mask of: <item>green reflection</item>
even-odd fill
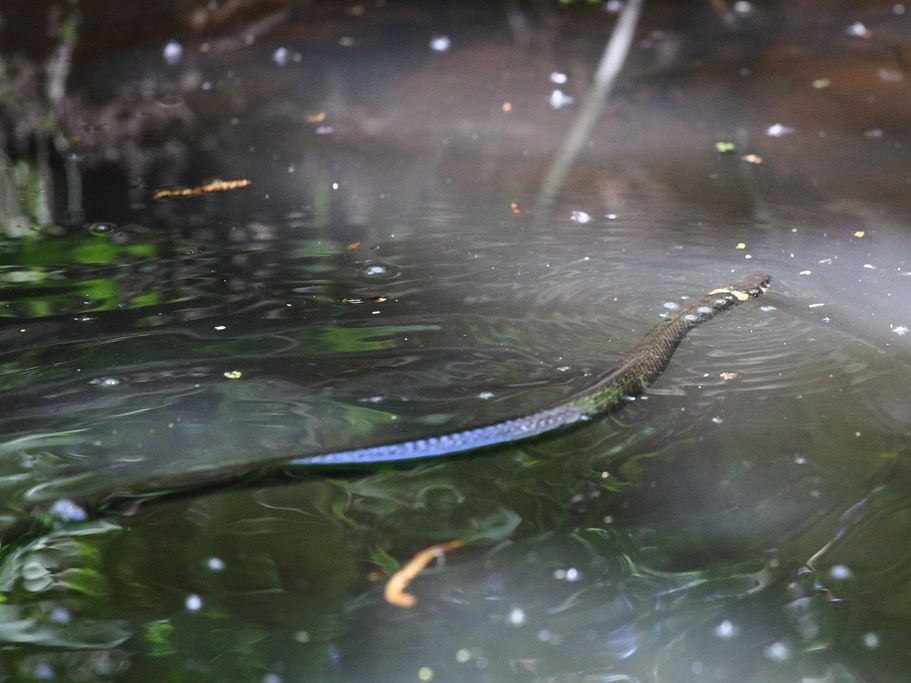
[[[0,297],[0,316],[33,319],[68,313],[102,312],[121,308],[124,302],[135,308],[160,302],[160,295],[156,294],[134,297],[129,296],[128,284],[119,268],[135,268],[144,261],[155,259],[159,254],[158,245],[149,237],[142,243],[116,244],[111,232],[99,234],[87,230],[71,231],[66,237],[55,237],[51,228],[39,230],[33,239],[9,241],[0,245],[4,253],[0,262],[0,278],[8,284]]]

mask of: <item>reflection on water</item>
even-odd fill
[[[894,152],[907,135],[888,120],[897,96],[889,79],[862,80],[829,52],[879,67],[896,57],[880,42],[837,34],[808,66],[782,49],[794,30],[782,14],[782,38],[764,33],[761,13],[749,55],[730,37],[699,47],[682,32],[654,34],[669,17],[652,14],[640,49],[673,40],[675,55],[704,54],[681,71],[651,71],[638,62],[549,219],[533,215],[535,189],[566,117],[548,106],[552,57],[571,78],[604,38],[590,36],[591,8],[578,8],[577,44],[530,57],[482,37],[449,55],[427,54],[406,80],[358,70],[352,45],[311,41],[313,64],[333,64],[333,76],[277,70],[273,45],[226,57],[274,106],[208,104],[206,147],[224,177],[252,177],[243,192],[152,204],[129,220],[37,229],[0,240],[0,642],[0,679],[25,680],[631,682],[905,680],[911,670],[908,529],[909,252],[906,247],[907,197]],[[761,299],[694,330],[651,392],[616,416],[523,444],[433,463],[340,472],[287,468],[224,485],[217,476],[297,456],[448,432],[528,411],[583,387],[635,344],[667,308],[751,272],[770,272],[774,287]],[[421,549],[455,539],[467,541],[413,579],[414,608],[402,610],[383,601],[383,582]],[[760,165],[714,152],[726,138],[764,158]],[[805,120],[805,105],[825,99],[824,136]],[[474,72],[497,82],[466,91],[446,76]],[[876,112],[847,102],[848,85],[879,98]],[[892,4],[870,22],[889,44]],[[800,86],[825,65],[831,87]],[[764,133],[777,119],[793,130],[789,140]],[[330,117],[321,133],[305,120],[311,109]],[[715,93],[730,72],[739,97]],[[868,182],[872,159],[885,164],[882,178]],[[506,96],[520,121],[504,125]],[[449,99],[426,97],[438,81]],[[832,163],[854,153],[858,169]],[[851,133],[858,107],[869,119]],[[237,93],[227,77],[210,85]]]

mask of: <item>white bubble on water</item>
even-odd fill
[[[56,517],[61,520],[70,522],[75,521],[84,521],[88,518],[87,511],[70,499],[63,498],[55,501],[50,507],[49,512],[52,516]]]
[[[451,39],[445,35],[439,35],[431,38],[429,45],[430,49],[436,52],[442,53],[450,51],[451,46]]]
[[[766,129],[766,134],[771,137],[780,137],[794,133],[794,129],[790,127],[784,125],[780,123],[776,123]]]
[[[714,630],[715,635],[723,640],[728,640],[739,634],[739,628],[729,620],[724,620],[716,626]]]
[[[592,216],[588,213],[584,211],[576,210],[571,212],[571,220],[576,223],[581,224],[586,224],[592,221]]]
[[[785,643],[781,641],[776,641],[765,648],[763,652],[767,659],[776,662],[784,662],[791,658],[791,648]]]
[[[840,564],[836,564],[830,568],[829,572],[832,577],[837,580],[843,580],[851,578],[853,576],[853,572],[846,565]]]
[[[283,47],[279,47],[273,52],[272,59],[278,66],[285,66],[288,62],[290,58],[291,54],[287,48]]]
[[[575,98],[566,94],[562,91],[558,89],[554,89],[549,98],[549,102],[552,108],[556,109],[560,109],[566,106],[572,105],[575,101]]]
[[[165,46],[162,53],[163,58],[168,65],[173,66],[179,64],[182,59],[183,53],[183,48],[177,41],[170,41]]]

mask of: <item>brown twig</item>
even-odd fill
[[[218,180],[207,184],[191,187],[168,189],[159,190],[153,194],[152,200],[160,200],[165,198],[176,197],[198,196],[204,194],[215,192],[226,191],[246,187],[252,184],[252,181],[248,179],[239,179],[224,181]]]
[[[456,549],[465,545],[465,540],[457,539],[446,543],[437,544],[424,549],[419,552],[406,564],[388,579],[384,592],[384,597],[389,603],[402,608],[411,608],[418,602],[414,595],[404,592],[413,579],[419,573],[435,558],[440,557],[446,552]]]

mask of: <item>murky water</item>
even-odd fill
[[[303,86],[266,106],[240,105],[241,121],[210,126],[223,149],[212,157],[221,177],[250,177],[252,186],[219,195],[149,202],[130,216],[90,215],[88,222],[3,239],[0,255],[0,492],[0,679],[21,680],[635,682],[744,681],[897,681],[911,672],[908,522],[911,326],[907,127],[890,118],[902,96],[878,73],[904,44],[884,28],[903,17],[891,6],[869,9],[880,40],[849,37],[842,24],[791,28],[837,41],[761,65],[726,38],[682,76],[633,61],[634,77],[553,207],[536,205],[538,183],[572,113],[547,109],[552,64],[590,64],[603,40],[577,28],[573,45],[546,56],[485,38],[401,79],[327,56],[309,42],[282,42],[338,67],[322,84],[343,112],[330,108],[325,131],[275,115],[295,102],[303,119],[320,104]],[[508,417],[571,394],[621,359],[669,308],[756,271],[773,275],[770,292],[694,330],[649,393],[616,415],[566,432],[433,462],[340,471],[285,467],[222,486],[224,474],[303,455],[449,432]],[[429,84],[480,63],[501,74],[504,60],[516,71],[517,92],[477,90],[457,113],[441,99],[434,119],[408,107]],[[467,543],[431,563],[409,586],[417,605],[400,608],[383,599],[386,580],[420,550],[456,539]],[[222,58],[264,90],[294,81],[271,56],[279,45],[257,45]],[[544,104],[507,132],[480,106],[537,95]],[[770,55],[791,38],[758,29],[752,35]],[[827,96],[828,118],[811,129],[806,107]],[[718,154],[714,143],[731,136],[739,154]],[[870,80],[847,80],[856,64],[871,66]],[[795,128],[787,137],[766,134],[778,122]],[[807,85],[826,71],[832,88]],[[646,15],[646,32],[669,20]],[[301,65],[307,84],[323,82]]]

